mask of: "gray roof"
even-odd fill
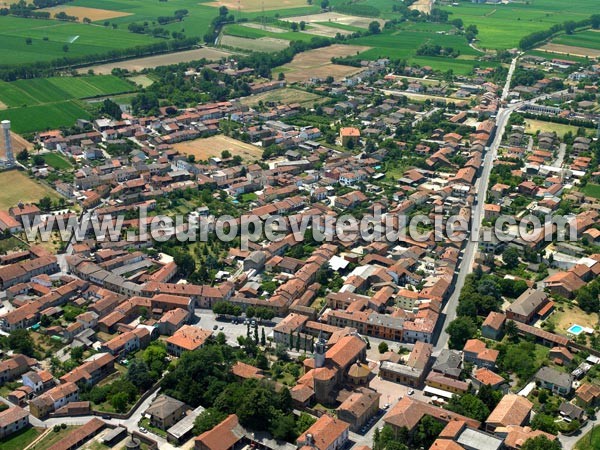
[[[507,310],[520,315],[527,316],[535,311],[546,301],[547,297],[543,291],[532,289],[527,289],[509,306]]]
[[[181,438],[193,429],[195,420],[206,408],[199,406],[197,408],[190,412],[182,419],[169,428],[166,432],[177,439]]]
[[[146,413],[163,419],[169,416],[185,405],[185,403],[165,395],[161,395],[155,399],[146,411]]]
[[[455,350],[451,350],[443,349],[432,368],[434,371],[442,373],[448,375],[456,377],[460,375],[461,371],[462,361],[462,352]]]
[[[553,384],[553,385],[566,388],[571,388],[574,378],[572,375],[562,372],[557,371],[557,370],[550,367],[543,367],[536,373],[535,378],[541,381]]]
[[[480,449],[493,450],[497,450],[501,448],[503,444],[503,440],[495,436],[467,427],[460,435],[456,442],[466,448]]]

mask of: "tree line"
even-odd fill
[[[573,34],[576,29],[591,26],[595,29],[600,28],[600,15],[596,14],[587,19],[582,20],[577,22],[573,21],[566,21],[566,22],[554,25],[548,29],[531,33],[522,38],[519,43],[519,48],[526,50],[530,49],[549,39],[555,35],[564,32],[567,34]]]

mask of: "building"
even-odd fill
[[[575,395],[576,402],[579,406],[587,408],[590,407],[594,407],[600,404],[600,386],[593,384],[588,383],[584,383],[576,390]]]
[[[542,367],[536,374],[534,378],[540,385],[542,387],[550,390],[554,393],[561,396],[565,396],[571,393],[574,377],[570,374],[562,372],[550,367]]]
[[[499,350],[488,349],[485,343],[478,339],[469,339],[465,344],[463,351],[465,362],[470,362],[479,367],[484,367],[492,370],[496,365],[496,361],[499,354]]]
[[[359,128],[349,127],[344,127],[340,129],[340,141],[343,146],[347,146],[350,141],[354,145],[359,144],[361,134]]]
[[[537,313],[545,306],[548,301],[547,295],[543,291],[534,289],[527,289],[507,308],[506,313],[507,319],[529,324],[535,321]]]
[[[405,364],[389,361],[382,361],[379,372],[381,378],[387,380],[417,388],[422,386],[431,366],[433,345],[418,341],[415,344],[411,353]]]
[[[339,419],[350,424],[350,429],[357,433],[365,424],[370,419],[379,412],[379,402],[381,394],[368,388],[364,388],[350,394],[337,409],[337,415]]]
[[[34,371],[30,371],[22,375],[22,382],[24,386],[29,386],[36,395],[54,386],[54,379],[51,373],[47,370],[43,370],[38,372]]]
[[[545,436],[549,441],[554,441],[557,437],[551,434],[538,430],[532,430],[529,426],[524,427],[513,425],[508,426],[508,427],[497,430],[496,434],[500,436],[504,437],[504,444],[507,450],[517,450],[521,448],[523,443],[529,439],[531,439],[541,435]]]
[[[0,439],[3,439],[20,430],[28,426],[29,426],[29,413],[25,410],[17,406],[14,406],[0,412]]]
[[[61,383],[72,382],[81,385],[93,386],[94,385],[114,371],[114,363],[115,357],[108,353],[99,353],[94,355],[93,355],[77,367],[60,378]]]
[[[52,412],[64,406],[68,403],[78,400],[78,394],[79,390],[76,384],[71,382],[66,382],[53,388],[32,400],[29,404],[30,408],[30,413],[37,418],[42,419],[46,417]]]
[[[213,332],[189,325],[185,325],[177,331],[170,337],[166,340],[167,346],[167,352],[172,355],[179,357],[185,351],[192,351],[202,347],[212,335]]]
[[[48,448],[48,450],[73,450],[81,448],[87,442],[102,431],[106,425],[103,421],[97,418],[93,418],[85,424],[71,432],[58,442]]]
[[[486,431],[493,432],[497,429],[513,425],[521,426],[526,424],[529,420],[533,405],[527,398],[514,394],[508,394],[502,398],[494,410],[491,412],[486,421]]]
[[[482,336],[489,339],[498,340],[502,339],[503,333],[503,327],[506,319],[506,315],[496,312],[490,312],[486,318],[482,325]]]
[[[480,422],[475,420],[412,398],[406,395],[390,409],[383,419],[384,423],[392,428],[396,435],[401,432],[401,428],[406,428],[411,433],[413,432],[421,420],[426,415],[442,423],[446,423],[457,421],[463,421],[469,426],[475,429],[479,428]]]
[[[9,359],[0,362],[0,385],[13,380],[28,371],[31,366],[38,362],[34,359],[21,354],[15,354]]]
[[[185,403],[165,395],[159,395],[152,403],[145,412],[145,414],[149,415],[151,424],[156,427],[162,430],[166,430],[183,418],[189,408]]]
[[[130,352],[135,351],[141,348],[145,348],[150,342],[150,333],[145,327],[140,327],[133,330],[123,333],[104,343],[101,347],[102,351],[109,353],[114,356],[124,355]]]
[[[348,442],[350,425],[344,421],[324,414],[307,430],[297,439],[297,444],[301,450],[342,450]]]

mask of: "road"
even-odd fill
[[[429,111],[423,114],[418,117],[412,122],[411,126],[414,127],[420,122],[426,118],[430,117],[432,115],[436,112],[440,110],[440,108],[436,107],[434,108],[433,108]]]
[[[560,441],[563,450],[571,450],[575,448],[576,443],[586,435],[592,428],[592,427],[596,428],[600,426],[600,416],[594,420],[589,420],[575,435],[569,436],[558,434],[558,440]]]
[[[441,321],[439,335],[435,347],[437,354],[442,349],[447,347],[449,336],[445,329],[449,323],[455,319],[458,300],[467,275],[471,272],[479,242],[479,234],[484,213],[483,208],[485,201],[491,172],[496,154],[502,140],[507,123],[512,112],[520,107],[520,102],[499,110],[496,120],[496,135],[484,158],[481,175],[476,184],[476,201],[472,211],[472,217],[470,234],[464,247],[458,274],[454,283],[454,289],[443,310],[439,320]],[[506,98],[510,89],[510,83],[517,61],[516,57],[511,64],[501,99]]]
[[[561,143],[559,147],[558,154],[556,159],[552,164],[552,166],[558,168],[562,167],[562,165],[564,161],[565,156],[567,147],[565,143]]]

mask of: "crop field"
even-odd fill
[[[52,18],[58,13],[63,12],[70,16],[76,16],[80,22],[85,18],[89,19],[93,22],[131,15],[131,13],[119,11],[108,10],[104,9],[62,5],[43,9],[40,11],[45,11],[50,13]]]
[[[204,138],[183,142],[177,143],[173,145],[174,149],[186,155],[194,155],[197,160],[206,160],[212,157],[220,157],[223,150],[228,150],[233,156],[237,155],[241,156],[243,160],[252,162],[260,159],[262,155],[262,149],[258,147],[243,142],[223,135],[217,135],[208,138]]]
[[[269,37],[264,37],[256,39],[247,38],[229,35],[224,34],[220,40],[220,45],[233,48],[251,51],[270,52],[275,52],[283,49],[289,46],[290,41],[282,39],[278,39]]]
[[[285,9],[303,7],[307,5],[306,0],[238,0],[218,0],[205,3],[205,5],[218,8],[222,6],[225,6],[231,10],[237,11],[239,6],[242,11],[253,12],[258,12],[263,10],[267,11]]]
[[[104,76],[80,77],[61,77],[20,80],[12,82],[0,82],[0,101],[10,107],[17,107],[29,105],[36,105],[55,102],[60,102],[71,99],[80,98],[78,99],[130,92],[138,90],[133,84],[112,75]]]
[[[309,34],[306,32],[296,32],[279,29],[276,31],[269,31],[269,29],[257,28],[249,27],[242,24],[233,24],[225,27],[222,34],[251,39],[257,39],[266,37],[276,39],[291,41],[309,41],[314,38],[314,35]]]
[[[59,170],[63,170],[73,168],[70,162],[60,155],[56,153],[46,153],[42,155],[46,164],[55,169]]]
[[[589,30],[573,34],[574,35],[562,35],[552,41],[556,43],[579,47],[583,47],[598,50],[600,50],[600,32],[596,31]]]
[[[132,72],[152,68],[184,62],[204,59],[211,60],[218,60],[230,56],[230,52],[219,50],[212,48],[201,48],[199,49],[189,50],[185,51],[133,59],[119,62],[103,64],[83,68],[79,70],[79,73],[87,73],[90,69],[96,74],[110,74],[114,68],[121,68]]]
[[[307,107],[312,107],[314,103],[318,103],[324,100],[321,96],[298,89],[290,88],[283,88],[250,96],[241,99],[241,104],[249,106],[254,106],[258,104],[262,101],[264,103],[271,103],[287,104],[298,103]]]
[[[30,202],[36,202],[44,196],[48,196],[54,199],[58,198],[58,194],[53,190],[31,179],[23,172],[16,170],[12,170],[0,173],[0,182],[4,188],[0,190],[0,209],[7,209],[15,205],[21,201],[25,203]]]
[[[559,44],[552,42],[539,47],[539,50],[545,51],[561,55],[571,55],[586,58],[584,57],[596,58],[600,57],[600,49],[594,49],[583,47]]]
[[[541,120],[533,119],[525,119],[525,132],[531,134],[535,134],[539,131],[540,132],[556,132],[558,136],[563,136],[567,133],[570,132],[575,135],[577,135],[578,127],[573,125],[555,123]],[[591,129],[585,129],[588,136],[592,136],[595,134],[595,130]]]
[[[17,134],[11,131],[11,145],[13,152],[15,156],[23,149],[32,149],[32,144]],[[5,158],[5,144],[4,139],[0,139],[0,157]]]
[[[579,0],[575,2],[566,2],[562,0],[538,0],[531,2],[500,4],[475,4],[462,2],[457,6],[446,6],[440,7],[451,14],[450,19],[461,18],[466,25],[476,24],[479,32],[477,45],[482,48],[499,49],[516,48],[522,37],[536,31],[546,30],[556,23],[562,23],[568,20],[578,21],[589,17],[598,6],[597,0]]]
[[[401,30],[390,33],[382,33],[378,35],[373,35],[352,40],[351,43],[372,47],[360,55],[364,59],[377,59],[385,57],[393,59],[406,59],[410,63],[430,66],[437,70],[446,71],[451,69],[458,74],[467,74],[475,67],[481,64],[474,60],[481,54],[468,45],[464,36],[456,35],[449,35],[426,32]],[[439,45],[443,47],[451,47],[455,50],[460,51],[460,56],[456,58],[450,58],[430,56],[417,56],[416,51],[423,43],[429,43]]]
[[[273,70],[273,74],[283,71],[287,80],[291,82],[305,81],[313,77],[323,77],[332,76],[337,79],[354,74],[361,70],[360,68],[334,64],[331,63],[331,58],[355,55],[369,49],[369,47],[353,45],[333,45],[328,47],[312,50],[298,54],[294,58],[291,62]]]
[[[337,13],[333,12],[326,12],[328,13],[323,13],[307,15],[286,17],[284,20],[292,22],[298,22],[303,21],[309,24],[316,23],[345,25],[363,29],[367,29],[370,23],[374,20],[378,20],[383,28],[385,21],[380,19],[376,19]]]
[[[83,106],[79,101],[64,101],[50,104],[29,106],[0,111],[0,120],[10,119],[12,123],[12,129],[18,133],[27,133],[46,130],[66,126],[72,126],[78,118],[87,119],[91,119],[90,113]]]

